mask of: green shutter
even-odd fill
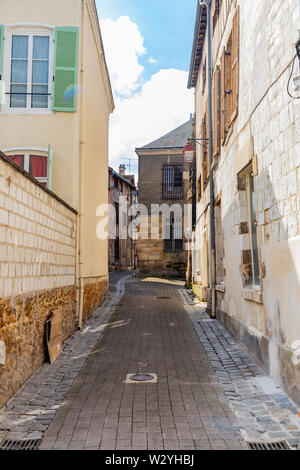
[[[48,151],[47,166],[47,188],[51,190],[52,190],[52,151],[49,143],[48,147]]]
[[[72,112],[76,112],[76,96],[78,52],[78,45],[79,27],[57,27],[55,30],[55,48],[54,71],[54,83],[52,103],[52,107],[54,111]]]
[[[0,80],[2,79],[3,67],[3,57],[4,39],[4,26],[2,25],[0,25]]]

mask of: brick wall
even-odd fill
[[[61,310],[63,320],[63,334],[65,338],[74,332],[77,320],[76,301],[76,229],[77,216],[76,212],[53,194],[43,188],[34,180],[0,154],[0,407],[45,360],[44,333],[45,322],[50,313]]]

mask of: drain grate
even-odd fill
[[[21,440],[11,440],[7,439],[9,440],[3,440],[0,444],[0,450],[38,450],[39,447],[41,443],[42,439]]]
[[[282,441],[278,442],[265,443],[253,442],[247,442],[247,445],[250,450],[259,451],[273,451],[280,450],[278,451],[285,450],[291,450],[291,449],[286,441]]]
[[[131,380],[139,382],[146,382],[154,379],[153,375],[147,374],[134,374],[136,375],[131,375],[130,378]]]

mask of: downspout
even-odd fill
[[[299,13],[298,11],[299,15],[299,40],[300,38],[300,0],[298,0],[299,6]]]
[[[211,315],[214,319],[216,316],[216,270],[215,247],[215,211],[214,204],[215,200],[214,195],[213,158],[213,115],[212,92],[212,75],[213,71],[212,66],[212,45],[211,22],[211,0],[200,0],[200,4],[201,6],[205,5],[207,12],[207,26],[208,48],[208,68],[207,72],[208,76],[208,95],[209,117],[209,144],[210,166],[210,236],[211,240],[210,249],[210,271],[211,305]]]
[[[79,122],[79,150],[78,173],[78,213],[77,236],[78,264],[78,326],[80,330],[82,328],[83,318],[84,287],[82,272],[82,209],[83,173],[83,147],[84,143],[83,138],[83,93],[80,93]],[[81,24],[80,59],[80,89],[83,89],[83,68],[84,67],[83,60],[84,36],[85,6],[85,0],[81,0]]]

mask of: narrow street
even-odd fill
[[[54,364],[45,364],[6,405],[0,412],[0,427],[3,439],[38,439],[39,449],[95,449],[116,450],[219,449],[246,449],[244,438],[248,440],[265,437],[268,441],[285,439],[296,442],[300,436],[297,412],[290,400],[264,375],[217,321],[210,321],[199,307],[187,301],[182,282],[153,279],[138,280],[124,273],[111,274],[111,299],[98,310],[85,326],[65,343],[64,352]],[[139,372],[157,374],[157,383],[126,383],[127,375]],[[125,280],[126,291],[122,298]]]

